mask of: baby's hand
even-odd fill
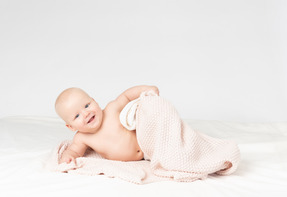
[[[70,162],[74,162],[76,166],[76,161],[77,155],[71,151],[67,150],[65,150],[62,155],[61,160],[60,158],[59,164],[64,163],[65,163],[65,162],[69,164]]]
[[[61,164],[62,163],[70,163],[72,160],[76,165],[76,161],[74,157],[70,156],[63,156],[65,157],[61,156],[63,157],[61,158],[59,163]]]
[[[151,90],[153,90],[159,97],[159,91],[158,87],[154,86],[151,86]]]

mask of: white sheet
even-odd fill
[[[210,175],[207,180],[202,180],[189,183],[168,182],[160,182],[144,185],[137,185],[114,178],[108,178],[103,175],[93,176],[88,176],[54,173],[45,171],[43,166],[51,150],[61,141],[67,139],[72,139],[73,133],[67,129],[62,121],[56,118],[38,117],[8,117],[0,119],[0,197],[13,196],[67,196],[71,197],[76,196],[95,196],[99,195],[112,196],[214,196],[287,196],[287,122],[277,123],[240,123],[216,121],[206,121],[186,120],[192,127],[211,136],[222,138],[232,139],[238,142],[241,153],[241,162],[238,169],[233,175],[227,176]]]

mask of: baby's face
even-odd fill
[[[97,131],[100,127],[102,122],[102,115],[103,117],[102,111],[98,104],[94,101],[94,99],[90,97],[84,92],[78,91],[80,92],[74,92],[70,94],[67,98],[64,103],[61,104],[60,110],[61,116],[67,124],[67,127],[74,131],[79,130],[80,132],[87,133],[93,133]]]

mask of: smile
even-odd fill
[[[93,116],[89,119],[88,124],[92,122],[95,118],[95,115]]]

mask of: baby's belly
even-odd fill
[[[130,136],[126,136],[126,138],[124,138],[115,142],[112,149],[111,148],[109,154],[107,154],[107,159],[125,161],[135,161],[142,160],[144,155],[138,144],[136,140],[136,136],[134,135]]]
[[[140,149],[128,150],[123,150],[125,149],[121,150],[115,154],[115,156],[116,160],[125,161],[135,161],[142,160],[143,158],[143,153]]]

